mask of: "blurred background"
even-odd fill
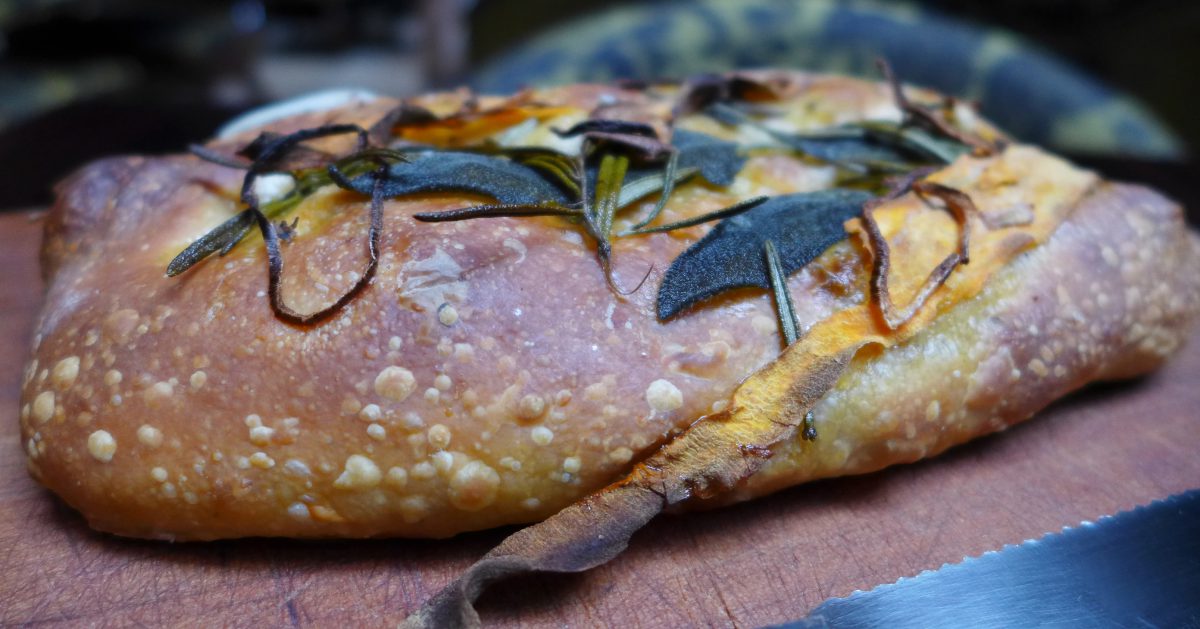
[[[984,113],[1020,139],[1044,144],[1113,176],[1155,184],[1197,209],[1197,169],[1193,150],[1200,145],[1200,119],[1191,114],[1200,102],[1200,3],[1193,0],[668,0],[635,2],[611,0],[345,0],[236,0],[229,2],[138,0],[0,0],[0,210],[28,209],[49,203],[52,183],[90,159],[112,154],[178,152],[189,142],[211,136],[222,123],[261,104],[323,89],[351,87],[399,96],[465,84],[484,91],[509,91],[520,86],[618,78],[663,78],[737,67],[783,66],[874,76],[873,59],[888,57],[903,80],[978,101]]]

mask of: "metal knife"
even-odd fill
[[[1166,499],[1021,543],[873,588],[823,602],[804,619],[777,626],[781,629],[884,627],[891,629],[946,627],[1182,627],[1200,629],[1200,489],[1194,489]]]

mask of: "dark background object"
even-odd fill
[[[948,17],[1012,31],[1056,53],[1105,82],[1142,100],[1183,139],[1186,147],[1200,147],[1200,117],[1193,116],[1194,104],[1200,96],[1200,69],[1200,3],[1183,0],[922,0],[875,3],[881,7],[917,7],[936,10]],[[478,66],[511,49],[530,34],[540,32],[570,19],[595,14],[600,7],[663,5],[671,2],[598,1],[565,3],[554,0],[483,1],[471,14],[471,62]]]
[[[242,0],[214,3],[186,0],[168,5],[148,0],[0,0],[0,197],[0,210],[48,204],[52,183],[88,160],[110,154],[174,152],[207,135],[234,113],[268,101],[332,85],[354,85],[399,95],[458,84],[476,68],[542,31],[573,18],[636,5],[688,5],[684,2],[620,2],[609,0],[568,3],[546,0],[354,0],[334,4],[308,0]],[[1102,80],[1143,100],[1189,146],[1200,145],[1200,120],[1190,114],[1200,92],[1200,41],[1200,4],[1173,0],[1042,0],[972,1],[927,0],[877,3],[882,9],[938,11],[949,17],[1010,29],[1062,55]],[[1195,207],[1196,167],[1187,161],[1155,164],[1112,157],[1082,159],[1117,177],[1148,179]]]

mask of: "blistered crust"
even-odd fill
[[[652,266],[647,286],[624,301],[613,296],[580,230],[555,219],[491,219],[448,224],[418,224],[410,214],[466,206],[478,200],[442,195],[387,201],[379,271],[370,287],[334,318],[314,327],[292,327],[275,318],[267,302],[264,253],[257,237],[175,279],[163,276],[165,265],[186,243],[233,213],[240,173],[188,157],[116,159],[92,164],[64,184],[47,224],[44,252],[49,288],[23,390],[21,422],[31,472],[101,529],[129,536],[196,539],[248,536],[437,536],[542,518],[620,476],[674,433],[720,405],[740,380],[778,355],[780,342],[771,302],[761,291],[742,291],[663,325],[654,318],[653,301],[661,274],[675,256],[704,233],[704,227],[614,242],[616,279],[631,286]],[[353,284],[364,264],[367,200],[330,188],[300,206],[297,237],[285,247],[284,298],[300,311],[319,309]],[[905,413],[895,426],[874,430],[879,413],[838,389],[820,410],[821,448],[844,449],[840,426],[857,436],[856,457],[821,456],[819,471],[797,454],[783,451],[746,491],[757,494],[788,483],[910,460],[951,444],[908,433]],[[753,157],[727,191],[690,183],[677,191],[662,218],[671,221],[717,209],[747,196],[819,189],[831,184],[833,169],[778,155]],[[800,116],[786,123],[797,127],[896,114],[882,85],[788,74]],[[864,297],[860,251],[844,243],[790,280],[803,328]],[[615,100],[650,116],[670,113],[640,94],[595,85],[540,92],[539,100],[590,109]],[[1152,248],[1180,239],[1178,212],[1156,199],[1137,199],[1148,227],[1137,235]],[[332,122],[371,123],[393,103],[381,100],[271,124],[279,132]],[[1091,362],[1044,364],[1072,369],[1069,386],[1031,388],[1029,411],[1099,372]],[[903,377],[905,398],[886,398],[888,383],[864,380],[877,410],[922,397],[920,381]],[[1179,320],[1136,316],[1148,338],[1178,338]],[[1149,299],[1160,280],[1170,292],[1187,283],[1120,275],[1121,291],[1133,285]],[[465,97],[451,94],[421,101],[434,110],[454,111]],[[981,420],[962,423],[956,439],[996,428]],[[1012,353],[1027,345],[1028,326],[1004,338]],[[865,357],[842,382],[865,377],[874,363]],[[1030,309],[1035,325],[1049,325],[1058,312]],[[941,382],[947,370],[933,370],[927,382]],[[1191,293],[1178,311],[1195,311]],[[944,419],[958,409],[946,397]],[[977,350],[969,360],[995,363]],[[902,356],[909,344],[880,357]],[[1150,365],[1129,363],[1130,374]]]

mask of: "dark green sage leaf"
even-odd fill
[[[657,315],[660,320],[670,319],[692,305],[731,289],[755,286],[769,288],[771,284],[763,253],[766,241],[773,241],[778,251],[783,274],[790,275],[812,261],[830,246],[847,237],[842,223],[859,214],[864,203],[873,197],[868,192],[834,189],[774,197],[747,211],[723,220],[704,237],[676,258],[664,276],[658,294]]]
[[[680,170],[698,168],[702,177],[713,185],[722,186],[730,185],[745,165],[746,159],[736,143],[723,140],[707,134],[677,128],[673,135],[672,143],[679,155],[678,166]]]
[[[408,154],[411,161],[393,164],[388,169],[382,187],[382,194],[387,198],[431,192],[461,192],[487,196],[507,205],[571,204],[575,199],[558,185],[544,176],[542,171],[504,158],[474,153],[447,151],[428,151]],[[366,173],[354,178],[334,179],[338,186],[369,195],[374,187],[375,173]]]

